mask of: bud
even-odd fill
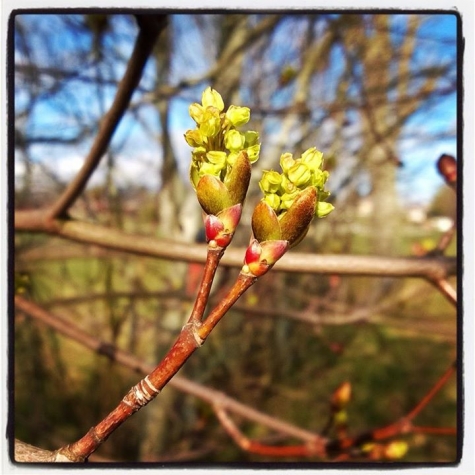
[[[320,216],[326,216],[334,207],[330,204],[318,207],[318,198],[326,199],[330,194],[323,189],[328,173],[321,170],[323,161],[322,154],[314,148],[310,148],[300,157],[295,161],[290,153],[281,154],[280,163],[283,171],[282,175],[274,171],[264,171],[259,185],[264,194],[264,198],[256,206],[253,213],[251,222],[253,233],[253,239],[246,252],[245,263],[242,272],[256,276],[265,274],[287,250],[296,245],[304,238],[315,215]]]
[[[260,144],[256,144],[247,148],[247,152],[250,163],[253,163],[258,160],[260,151]]]
[[[218,215],[218,213],[234,204],[227,188],[218,178],[209,174],[205,174],[198,182],[196,189],[197,197],[200,204],[203,209],[207,214]]]
[[[295,199],[298,195],[299,194],[298,190],[296,190],[292,193],[286,193],[281,196],[281,202],[280,209],[281,211],[285,211],[289,209],[292,205],[293,204]],[[283,216],[283,213],[281,213],[281,216]]]
[[[261,200],[256,206],[253,213],[251,224],[254,236],[257,241],[261,242],[281,239],[281,235],[280,224],[273,208]]]
[[[351,396],[352,388],[350,382],[346,381],[339,386],[334,392],[331,399],[331,406],[336,410],[345,408],[351,400]]]
[[[239,151],[243,149],[245,144],[245,138],[242,134],[235,130],[230,130],[225,133],[224,143],[227,149],[231,151]]]
[[[246,151],[241,151],[237,156],[233,165],[229,173],[224,177],[224,183],[228,190],[233,204],[243,203],[249,186],[251,175],[251,167]]]
[[[258,144],[259,138],[259,134],[255,131],[247,131],[245,132],[244,133],[245,139],[245,143],[246,147],[250,147],[254,145]]]
[[[287,153],[282,154],[280,160],[280,165],[284,173],[285,174],[289,174],[288,173],[290,169],[295,163],[295,161],[291,153],[287,152]]]
[[[314,187],[308,187],[298,195],[286,213],[280,218],[281,238],[289,241],[290,248],[299,243],[305,236],[315,213],[315,209],[317,202],[317,195]]]
[[[447,154],[444,154],[439,157],[437,164],[437,167],[439,172],[444,178],[448,185],[452,185],[456,184],[457,180],[457,163],[455,157]]]
[[[276,211],[280,209],[281,205],[281,198],[276,194],[268,194],[264,196],[263,201],[263,202],[268,204],[272,209]]]
[[[282,180],[282,176],[278,172],[272,171],[264,171],[263,176],[259,184],[261,190],[265,193],[276,193],[280,188]]]
[[[217,166],[221,169],[223,169],[226,165],[227,160],[227,156],[225,152],[217,151],[211,151],[206,154],[206,157],[210,163]]]
[[[348,415],[346,411],[347,410],[340,410],[334,413],[334,420],[335,426],[339,427],[346,426],[348,421]]]
[[[269,271],[272,267],[285,253],[288,247],[287,241],[280,240],[266,241],[260,243],[256,239],[252,239],[251,243],[246,251],[244,265],[241,272],[247,275],[252,275],[256,277],[259,277]]]
[[[185,134],[184,136],[186,141],[190,146],[194,147],[198,147],[203,144],[203,137],[199,130],[188,130]]]
[[[406,454],[408,450],[408,445],[405,441],[395,440],[385,446],[384,451],[384,457],[389,460],[397,460],[403,458]]]
[[[215,90],[210,87],[205,89],[202,95],[202,103],[204,108],[213,107],[220,111],[224,110],[224,103],[221,95]]]
[[[185,132],[185,139],[190,146],[194,147],[192,151],[192,162],[190,166],[190,180],[197,193],[198,199],[205,213],[216,215],[224,209],[244,201],[249,184],[251,171],[250,164],[258,159],[260,148],[258,132],[250,131],[240,133],[235,129],[236,125],[241,125],[247,122],[250,116],[250,110],[246,107],[230,106],[227,112],[223,113],[224,103],[220,94],[209,86],[202,94],[202,104],[193,103],[189,109],[190,114],[197,124],[197,129]]]
[[[204,110],[202,106],[200,104],[196,103],[192,103],[189,107],[189,114],[192,119],[199,125],[202,122],[203,118]]]
[[[312,169],[316,170],[321,169],[323,162],[323,153],[319,151],[314,147],[304,152],[301,157],[301,161],[307,165]]]
[[[209,214],[205,217],[205,229],[206,239],[211,247],[220,247],[224,248],[228,246],[231,241],[237,226],[240,220],[242,211],[242,206],[240,203],[220,211],[217,216]]]
[[[295,163],[288,171],[287,175],[289,179],[296,187],[300,188],[308,186],[310,183],[312,178],[312,174],[308,166],[301,162],[299,163]]]
[[[281,176],[281,183],[280,190],[278,190],[279,193],[284,194],[294,195],[294,197],[296,197],[299,191],[300,191],[293,182],[289,179],[288,174],[283,173]]]
[[[220,132],[221,128],[221,121],[218,109],[213,107],[208,107],[202,116],[201,121],[199,124],[199,129],[200,133],[206,137],[214,137]]]
[[[327,171],[320,170],[323,163],[323,154],[314,147],[305,151],[300,158],[295,160],[290,152],[281,155],[280,162],[283,173],[279,174],[274,171],[265,171],[259,185],[264,194],[264,201],[274,210],[279,220],[282,233],[280,238],[289,240],[291,247],[297,244],[305,236],[313,216],[322,217],[326,216],[334,209],[333,205],[325,202],[330,193],[323,188],[329,175]]]
[[[219,178],[222,168],[218,165],[217,165],[210,163],[203,163],[199,171],[199,176],[200,178],[206,175],[211,175],[215,177]]]
[[[316,214],[318,218],[321,218],[325,217],[333,211],[334,207],[331,203],[326,202],[322,202],[318,201],[317,207]]]
[[[226,113],[226,117],[228,120],[234,127],[238,127],[247,123],[250,119],[250,109],[247,107],[240,107],[231,105]]]

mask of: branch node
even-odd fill
[[[150,381],[148,375],[146,377],[130,389],[130,390],[122,400],[123,403],[132,408],[134,412],[138,410],[147,404],[152,400],[160,393],[160,389],[157,389]]]
[[[182,331],[189,331],[189,332],[192,336],[195,342],[197,348],[201,347],[204,342],[204,339],[199,336],[198,330],[201,326],[201,322],[196,320],[194,320],[187,323],[182,327]]]

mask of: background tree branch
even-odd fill
[[[113,250],[126,252],[138,255],[190,262],[206,262],[206,245],[191,245],[174,241],[169,241],[138,235],[133,235],[99,225],[71,220],[56,220],[54,224],[45,222],[42,215],[36,212],[20,211],[15,214],[15,227],[17,231],[50,232],[55,235],[77,242],[91,244]],[[401,277],[423,277],[433,281],[457,274],[457,262],[455,258],[441,256],[435,257],[410,258],[400,257],[389,258],[385,257],[346,255],[315,255],[304,253],[286,254],[275,266],[275,270],[290,272],[304,272],[334,274],[350,274]],[[245,248],[237,249],[230,248],[221,261],[224,266],[242,268]]]
[[[83,191],[91,176],[105,152],[116,128],[123,116],[130,102],[132,96],[141,78],[144,67],[152,51],[158,36],[166,25],[166,16],[139,17],[138,21],[140,29],[136,42],[125,73],[119,84],[115,98],[109,110],[104,116],[100,123],[98,132],[94,141],[81,169],[52,206],[48,213],[48,217],[52,219],[65,216],[66,212]]]

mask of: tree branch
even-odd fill
[[[71,322],[75,319],[65,319],[47,311],[35,303],[27,300],[20,296],[15,296],[15,304],[17,308],[30,316],[54,329],[63,335],[122,365],[142,374],[149,374],[154,370],[154,366],[146,363],[132,355],[88,333]],[[191,381],[176,374],[169,382],[172,387],[201,399],[211,404],[218,404],[223,408],[249,420],[265,425],[270,428],[291,437],[295,437],[308,443],[314,443],[319,438],[315,434],[261,412],[235,400],[223,393]],[[23,450],[26,444],[20,442],[15,451],[15,458],[16,462],[37,461],[58,461],[58,453],[38,450],[45,453],[37,453]],[[34,459],[30,457],[43,457]]]
[[[48,217],[52,219],[65,216],[68,210],[84,189],[90,177],[98,165],[109,144],[113,134],[129,105],[132,95],[142,76],[143,70],[155,43],[157,36],[166,24],[166,17],[159,15],[146,19],[141,18],[139,22],[140,30],[124,76],[120,82],[113,102],[110,109],[100,122],[98,133],[81,169],[57,200],[48,212]]]
[[[126,233],[99,225],[72,220],[58,220],[49,222],[44,219],[44,213],[32,211],[16,211],[15,216],[15,231],[45,232],[81,243],[97,245],[107,249],[126,252],[137,255],[189,262],[205,263],[206,259],[206,246],[162,240],[146,236]],[[435,282],[457,273],[457,258],[440,256],[430,257],[405,257],[395,258],[379,256],[335,255],[319,255],[307,253],[287,253],[274,267],[274,271],[332,274],[403,277],[422,277]],[[242,268],[245,248],[227,249],[221,262],[223,266]]]

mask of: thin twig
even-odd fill
[[[65,319],[20,296],[15,296],[15,303],[17,308],[59,332],[59,333],[104,356],[136,372],[147,375],[153,371],[154,366],[146,363],[129,353],[118,348],[111,344],[91,335],[72,323],[73,319]],[[266,426],[283,434],[309,442],[315,438],[315,434],[263,413],[251,407],[241,403],[223,393],[189,380],[177,374],[169,383],[173,387],[178,390],[194,396],[213,405],[218,401],[220,406],[244,418]]]
[[[434,397],[445,385],[454,373],[456,369],[455,363],[449,367],[439,379],[409,413],[393,423],[385,427],[362,433],[358,436],[329,441],[326,448],[329,453],[338,454],[342,451],[346,451],[352,448],[360,446],[368,442],[386,440],[394,437],[400,434],[405,434],[414,432],[412,422],[415,418],[429,403]],[[457,435],[453,428],[439,428],[431,430],[433,434],[446,435]],[[415,432],[421,432],[420,428]]]
[[[446,250],[453,238],[457,229],[457,225],[455,221],[449,230],[444,233],[441,237],[434,251],[437,253],[441,254]]]
[[[238,279],[227,295],[210,314],[203,324],[193,321],[185,325],[171,348],[157,367],[134,386],[130,390],[119,403],[105,418],[92,428],[80,439],[73,443],[61,448],[57,452],[58,456],[65,457],[70,461],[81,462],[85,460],[121,425],[131,416],[154,399],[194,352],[198,348],[202,345],[217,323],[247,289],[255,282],[256,278],[239,274]]]
[[[224,253],[224,249],[220,248],[215,249],[211,248],[208,248],[207,256],[204,270],[195,303],[188,321],[188,323],[196,322],[200,322],[203,316],[208,301],[211,288],[220,260]]]
[[[205,340],[224,315],[247,289],[248,289],[257,281],[257,277],[244,275],[245,274],[240,273],[227,298],[222,299],[206,319],[202,325],[197,328],[197,333],[201,339]]]
[[[158,35],[166,24],[166,16],[159,15],[146,19],[142,18],[139,23],[140,29],[135,45],[124,75],[120,82],[113,102],[110,109],[102,119],[95,139],[82,167],[78,173],[59,197],[48,212],[48,218],[52,220],[59,217],[65,217],[68,210],[82,192],[87,184],[90,177],[98,165],[108,146],[115,130],[127,109],[134,91],[140,81],[144,67],[151,53]]]
[[[454,306],[457,306],[457,293],[455,289],[451,286],[447,279],[435,279],[434,280],[430,279],[429,280]]]
[[[414,433],[421,433],[435,435],[443,435],[456,436],[457,434],[457,429],[453,427],[426,427],[412,426],[411,432]]]
[[[242,433],[231,419],[224,408],[217,403],[213,408],[222,426],[240,448],[247,452],[264,456],[281,457],[310,457],[312,456],[325,457],[325,439],[315,435],[315,439],[305,444],[296,445],[274,446],[260,443],[249,439]]]
[[[410,412],[404,419],[411,421],[425,408],[437,393],[441,390],[456,371],[456,363],[453,363],[445,372],[440,378],[428,392]]]

